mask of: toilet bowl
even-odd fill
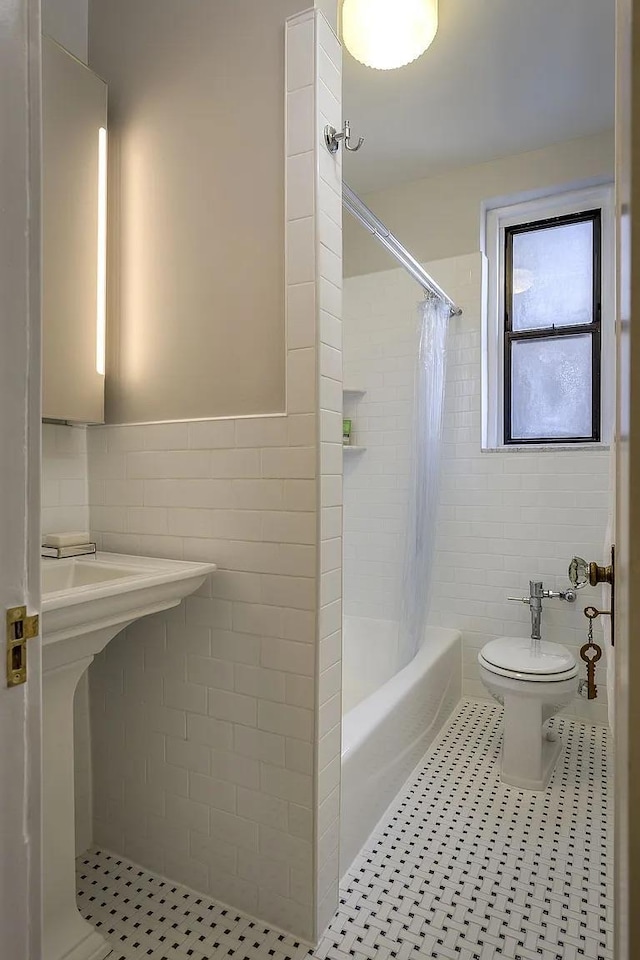
[[[489,692],[504,708],[504,728],[501,759],[501,780],[507,784],[529,790],[545,790],[557,760],[562,750],[561,741],[543,729],[544,723],[570,703],[577,692],[577,663],[571,652],[561,644],[502,636],[487,643],[478,655],[481,680]]]

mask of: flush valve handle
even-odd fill
[[[541,599],[560,599],[572,603],[576,601],[576,593],[574,589],[570,588],[569,589],[557,592],[545,590],[543,590],[540,596]],[[507,601],[520,602],[527,604],[531,604],[531,596],[525,597],[508,597]]]

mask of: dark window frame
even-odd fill
[[[598,208],[591,210],[514,225],[505,228],[504,323],[504,445],[596,443],[601,441],[601,403],[602,347],[601,313],[602,305],[602,210]],[[559,324],[551,327],[520,330],[512,330],[513,296],[513,235],[581,222],[593,222],[593,298],[592,321],[586,324],[563,325]],[[591,336],[592,350],[592,395],[591,399],[592,415],[592,430],[590,436],[520,438],[512,436],[511,408],[512,404],[512,345],[514,341],[559,339],[586,333]]]

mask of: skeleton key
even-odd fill
[[[582,646],[580,650],[580,656],[586,664],[587,674],[587,699],[591,700],[597,698],[597,686],[595,682],[595,667],[602,655],[602,650],[600,646],[593,641],[593,620],[600,615],[600,611],[593,607],[587,607],[584,612],[589,620],[588,637],[587,643]]]

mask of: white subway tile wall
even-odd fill
[[[609,453],[598,449],[481,452],[481,327],[482,267],[480,253],[432,263],[427,268],[464,309],[463,317],[451,319],[448,346],[443,465],[430,622],[462,630],[464,641],[464,694],[486,698],[477,670],[477,651],[491,638],[503,635],[527,636],[530,626],[528,606],[507,601],[508,596],[526,596],[530,579],[540,579],[553,591],[567,586],[567,566],[573,554],[602,559],[610,498]],[[344,499],[345,523],[345,615],[396,620],[398,616],[409,471],[409,448],[419,289],[402,271],[393,270],[345,280],[344,333],[345,386],[367,390],[364,395],[349,394],[346,415],[353,418],[354,443],[367,447],[364,453],[345,458]],[[569,646],[576,653],[586,638],[585,604],[602,601],[599,592],[584,589],[573,606],[554,599],[544,603],[544,636]],[[606,723],[606,672],[601,666],[598,701],[587,702],[577,698],[568,712]]]
[[[85,427],[73,427],[62,424],[42,423],[42,533],[56,533],[70,531],[84,531],[89,529],[89,504],[87,450],[87,431]]]
[[[410,465],[409,433],[411,420],[416,351],[417,307],[421,297],[420,288],[401,269],[345,279],[344,318],[344,365],[345,417],[352,419],[352,445],[367,448],[359,453],[349,452],[344,455],[344,599],[346,616],[397,621],[399,616]]]
[[[287,415],[230,420],[91,429],[89,441],[92,528],[102,549],[216,562],[219,569],[198,593],[173,611],[138,622],[112,641],[91,668],[95,842],[306,939],[314,939],[337,906],[337,807],[322,803],[337,792],[335,762],[339,763],[339,715],[321,709],[338,697],[328,672],[340,657],[340,575],[341,407],[325,399],[324,380],[337,385],[330,396],[340,395],[340,287],[334,259],[340,257],[339,161],[332,160],[332,182],[316,176],[324,117],[316,107],[323,84],[340,71],[340,46],[321,13],[310,11],[288,20],[286,32],[287,68]],[[326,501],[337,514],[332,526],[320,529],[320,510]],[[329,121],[339,126],[340,102],[332,93]],[[320,405],[336,415],[325,424],[320,444]]]

